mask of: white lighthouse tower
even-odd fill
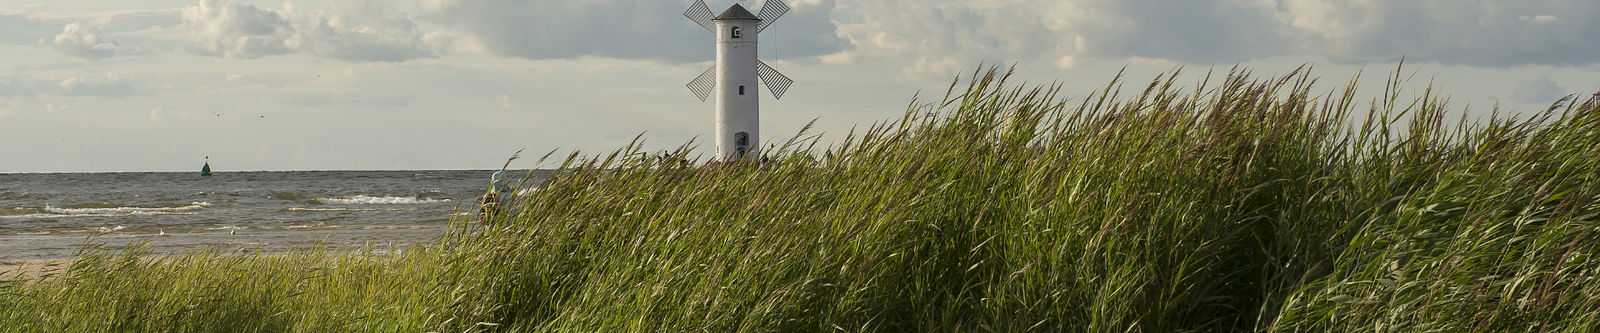
[[[777,99],[794,82],[757,59],[757,47],[759,32],[790,9],[780,0],[769,0],[763,4],[758,17],[737,3],[715,17],[702,0],[697,0],[684,15],[714,33],[716,40],[716,64],[687,85],[703,102],[714,91],[716,96],[715,125],[718,159],[726,161],[739,161],[760,156],[758,79],[766,84]]]

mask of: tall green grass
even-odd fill
[[[1011,72],[990,67],[975,73],[936,102],[913,102],[903,118],[870,126],[829,147],[805,132],[769,151],[771,163],[697,163],[695,168],[664,167],[637,142],[604,156],[568,155],[545,182],[483,226],[465,221],[431,247],[388,256],[307,252],[258,257],[204,253],[153,260],[129,254],[90,253],[58,279],[0,287],[0,326],[20,331],[909,331],[1463,331],[1586,332],[1600,326],[1600,261],[1594,261],[1600,224],[1600,112],[1593,101],[1562,100],[1528,118],[1446,119],[1447,101],[1431,88],[1402,99],[1402,75],[1390,77],[1379,99],[1358,101],[1354,79],[1343,88],[1320,90],[1306,70],[1261,79],[1239,69],[1183,88],[1171,72],[1123,95],[1120,77],[1092,95],[1066,99],[1057,85],[1027,87],[1008,82]],[[683,146],[678,156],[694,156],[693,146]]]

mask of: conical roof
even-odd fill
[[[718,16],[713,19],[715,20],[760,20],[760,18],[750,12],[739,4],[735,4]]]

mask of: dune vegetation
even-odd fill
[[[606,155],[539,159],[560,165],[549,178],[484,225],[463,221],[429,247],[388,255],[304,252],[254,256],[208,252],[163,258],[88,250],[55,277],[0,285],[0,331],[316,332],[343,331],[402,332],[830,331],[1303,332],[1589,332],[1600,326],[1600,178],[1600,112],[1594,100],[1565,99],[1520,117],[1446,118],[1452,110],[1438,91],[1403,92],[1399,70],[1374,100],[1358,100],[1355,81],[1325,91],[1305,69],[1267,78],[1234,69],[1185,88],[1171,72],[1121,95],[1121,78],[1088,96],[1061,97],[1059,85],[1026,86],[1008,82],[1008,70],[987,67],[956,83],[939,101],[913,101],[904,116],[848,134],[832,146],[805,132],[770,149],[767,162],[663,164],[637,142]],[[687,144],[677,156],[697,155]]]

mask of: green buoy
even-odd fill
[[[207,155],[206,160],[206,162],[201,171],[201,176],[211,176],[211,169],[209,166],[209,158]]]

